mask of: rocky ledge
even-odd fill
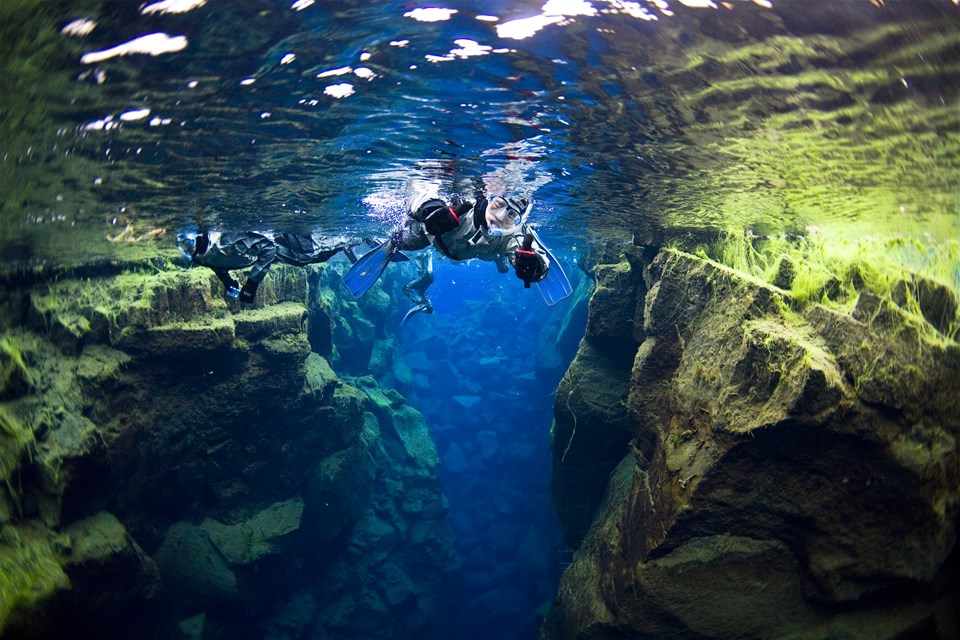
[[[0,340],[0,632],[3,638],[329,638],[444,637],[459,604],[460,566],[445,519],[446,503],[439,486],[437,456],[421,416],[397,392],[381,387],[370,377],[339,377],[332,368],[347,353],[369,360],[380,309],[374,296],[365,309],[337,294],[340,267],[329,264],[304,270],[276,268],[261,288],[257,308],[242,309],[222,301],[217,281],[208,270],[140,271],[11,286],[3,294],[4,323]]]
[[[611,639],[632,638],[958,638],[958,556],[956,547],[960,467],[960,345],[947,334],[957,323],[957,304],[947,288],[932,284],[895,287],[885,296],[861,287],[847,308],[793,299],[788,291],[738,273],[712,261],[678,251],[635,248],[600,260],[593,273],[597,284],[590,306],[588,333],[556,396],[554,431],[554,499],[574,554],[542,632],[545,638]]]

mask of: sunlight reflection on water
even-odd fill
[[[681,231],[750,226],[763,234],[850,222],[892,232],[957,237],[957,61],[958,8],[953,0],[819,2],[817,12],[800,0],[650,1],[447,2],[443,7],[395,7],[348,1],[334,9],[308,2],[214,5],[198,0],[167,0],[115,15],[73,14],[47,3],[24,24],[22,40],[55,24],[57,37],[20,53],[44,73],[31,77],[28,65],[4,63],[14,96],[0,118],[3,260],[72,260],[113,254],[118,248],[103,242],[115,217],[146,230],[196,224],[372,233],[395,216],[395,203],[412,174],[443,180],[446,191],[472,195],[489,183],[536,198],[541,222],[570,243],[660,229]],[[57,107],[30,111],[37,102]]]

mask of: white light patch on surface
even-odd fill
[[[465,58],[489,54],[492,50],[492,46],[482,45],[473,40],[467,39],[457,39],[455,42],[459,48],[451,50],[451,54],[458,57]]]
[[[298,0],[290,7],[297,11],[301,11],[305,9],[314,4],[314,0]]]
[[[409,43],[410,41],[406,39],[402,40],[396,40],[389,42],[390,46],[400,47],[401,48],[406,47]]]
[[[349,74],[353,71],[352,67],[347,66],[329,70],[317,74],[316,78],[321,78],[337,76]]]
[[[185,13],[202,6],[206,5],[206,0],[163,0],[163,1],[150,4],[144,7],[140,12],[144,15],[155,13],[166,14],[174,14]]]
[[[377,77],[377,74],[370,69],[366,67],[359,67],[354,70],[354,74],[359,77],[367,80],[371,80]]]
[[[64,26],[61,30],[61,34],[72,36],[83,37],[91,33],[96,26],[96,22],[85,18],[81,18],[73,21]]]
[[[436,22],[449,20],[453,14],[459,11],[452,9],[430,7],[432,8],[418,8],[407,12],[402,15],[422,22]]]
[[[497,35],[502,38],[521,40],[530,37],[548,25],[555,24],[564,20],[564,16],[554,16],[538,15],[532,17],[513,20],[498,24],[496,26]]]
[[[115,122],[112,115],[99,120],[89,123],[83,127],[84,130],[91,131],[110,130],[119,126],[119,123]]]
[[[657,16],[651,13],[637,2],[613,0],[608,0],[612,12],[619,13],[623,13],[635,18],[650,21],[658,20]],[[663,0],[659,0],[660,4],[655,3],[665,15],[672,15],[667,5]]]
[[[694,8],[711,8],[716,9],[719,7],[711,0],[678,0],[679,3],[687,7]]]
[[[476,18],[477,20],[489,22],[496,22],[500,20],[497,16],[489,15],[477,15]]]
[[[344,98],[354,94],[354,88],[352,84],[348,83],[341,83],[328,86],[324,89],[324,94],[337,98]]]
[[[104,50],[86,53],[81,58],[81,63],[86,64],[95,63],[115,57],[136,54],[145,54],[153,56],[179,51],[187,48],[187,39],[183,36],[170,36],[164,33],[155,33],[142,36],[123,44]]]
[[[296,54],[292,53],[288,53],[283,56],[280,61],[280,64],[283,65],[289,64],[296,60]]]
[[[243,86],[249,86],[255,83],[257,79],[253,78],[245,78],[239,83]]]
[[[587,0],[548,0],[542,7],[541,11],[544,15],[573,16],[583,15],[586,16],[595,16],[598,12]]]
[[[121,121],[131,122],[141,120],[150,115],[151,111],[148,107],[143,109],[133,110],[122,113],[119,117]]]

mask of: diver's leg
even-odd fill
[[[225,296],[235,299],[239,296],[240,290],[239,282],[232,278],[229,271],[221,269],[212,269],[225,288]]]

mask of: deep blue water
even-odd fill
[[[447,194],[489,189],[534,197],[533,219],[575,283],[584,279],[576,264],[585,250],[644,234],[693,233],[731,226],[773,233],[844,224],[891,228],[935,242],[957,240],[958,8],[954,0],[643,1],[450,1],[450,15],[414,13],[436,5],[424,2],[250,0],[200,3],[184,13],[148,11],[145,4],[110,0],[100,3],[40,2],[34,7],[5,6],[2,74],[0,263],[8,268],[160,255],[174,258],[173,233],[188,226],[382,235],[401,218],[405,185],[413,178],[436,180]],[[466,601],[457,638],[485,637],[477,621],[499,606],[503,638],[534,637],[534,609],[550,599],[567,556],[551,509],[549,439],[554,390],[575,350],[584,319],[569,299],[553,308],[489,263],[460,265],[437,259],[431,295],[436,313],[416,315],[400,334],[402,354],[422,379],[414,403],[424,413],[441,457],[441,476],[466,574]],[[175,37],[168,53],[89,57],[150,33]],[[540,27],[523,39],[502,27],[520,18]],[[914,144],[887,143],[906,131]],[[128,225],[136,242],[115,239]],[[538,368],[544,353],[556,355],[549,366]],[[572,312],[574,330],[560,326]]]
[[[490,263],[461,265],[439,260],[435,272],[436,280],[430,291],[436,313],[415,315],[402,329],[402,353],[429,389],[418,394],[417,402],[429,426],[441,460],[441,483],[450,504],[449,518],[465,568],[465,603],[454,638],[536,638],[537,608],[550,602],[564,564],[570,560],[550,499],[551,465],[549,439],[555,390],[576,349],[586,317],[573,313],[569,328],[560,325],[574,309],[570,298],[551,308],[545,305],[535,287],[525,291],[513,275],[500,275]],[[574,264],[567,265],[575,284],[586,278]],[[543,364],[544,357],[555,357],[548,367]]]

